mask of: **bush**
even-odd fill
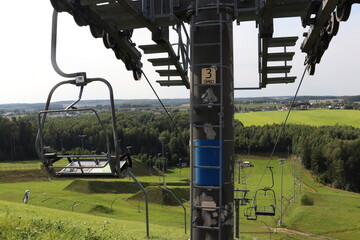
[[[301,204],[306,206],[310,206],[314,205],[314,201],[309,195],[305,194],[303,196],[302,194],[301,200]]]

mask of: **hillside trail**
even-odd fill
[[[290,229],[284,228],[273,228],[271,229],[275,232],[279,232],[293,235],[297,235],[309,237],[313,237],[315,239],[319,239],[334,240],[338,240],[338,239],[325,236],[323,236],[311,233],[303,232]]]

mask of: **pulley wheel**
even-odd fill
[[[136,80],[137,81],[141,79],[142,73],[141,69],[135,69],[133,70],[133,74],[134,80]]]
[[[309,75],[312,75],[310,76],[314,75],[315,71],[315,68],[316,64],[314,63],[309,63],[307,67],[307,72],[308,70]]]
[[[337,5],[336,12],[336,19],[338,22],[343,21],[347,21],[350,15],[351,11],[351,3],[347,2],[344,2]]]
[[[326,28],[326,31],[329,36],[336,36],[338,32],[339,28],[339,23],[336,18],[334,11],[330,16],[329,21],[328,19],[328,24]]]
[[[103,42],[106,48],[113,48],[115,45],[115,43],[111,37],[108,33],[105,33],[103,37]]]
[[[90,30],[91,33],[94,38],[102,38],[104,35],[104,30],[102,28],[98,27],[95,25],[94,24],[90,24],[89,26]]]

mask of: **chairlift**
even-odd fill
[[[269,216],[275,216],[276,204],[276,199],[274,190],[264,187],[266,188],[259,189],[256,191],[254,199],[254,203],[255,213],[256,215]]]
[[[102,178],[107,177],[123,177],[130,176],[141,189],[145,196],[146,233],[148,239],[150,235],[149,230],[148,198],[148,194],[146,190],[133,174],[131,171],[132,164],[130,152],[131,147],[128,147],[128,152],[120,156],[120,149],[118,146],[118,141],[116,128],[115,107],[112,87],[107,80],[100,78],[87,78],[85,72],[69,73],[64,73],[59,67],[56,60],[57,24],[58,16],[58,12],[54,9],[52,20],[51,58],[52,65],[54,69],[60,76],[73,79],[61,82],[55,85],[50,92],[46,103],[45,110],[39,113],[39,127],[35,142],[36,151],[42,162],[45,169],[54,177],[98,177]],[[106,144],[107,152],[96,155],[96,152],[92,155],[69,154],[69,155],[53,152],[48,153],[44,144],[44,125],[48,114],[60,112],[67,113],[76,111],[89,111],[94,113],[103,130],[106,134]],[[110,149],[110,142],[108,134],[97,113],[94,109],[84,108],[78,110],[75,106],[81,99],[84,87],[93,82],[103,82],[108,88],[110,97],[111,115],[113,143],[115,155],[112,155]],[[66,84],[74,85],[80,87],[80,93],[77,100],[64,109],[60,110],[49,110],[51,99],[54,92],[57,88]],[[66,166],[56,168],[53,164],[64,158],[70,163]]]
[[[246,208],[244,213],[244,217],[245,216],[247,220],[257,220],[257,215],[255,209],[255,207],[253,206]]]
[[[85,72],[69,73],[64,73],[59,67],[56,61],[57,27],[57,11],[53,12],[52,27],[51,52],[51,60],[53,68],[60,76],[72,79],[60,82],[51,89],[46,102],[45,109],[38,114],[38,123],[39,127],[35,144],[36,151],[48,173],[55,177],[60,177],[64,176],[69,177],[112,177],[121,178],[125,177],[132,164],[130,152],[120,155],[120,151],[118,145],[118,140],[116,126],[115,107],[112,87],[107,80],[100,78],[87,78]],[[106,142],[106,149],[105,153],[97,154],[65,154],[54,151],[48,152],[44,142],[44,126],[48,115],[55,114],[83,113],[84,112],[89,112],[93,113],[105,134]],[[79,108],[75,105],[81,101],[84,87],[93,82],[100,82],[106,85],[109,91],[110,104],[111,108],[112,138],[113,140],[112,146],[114,146],[114,154],[111,153],[110,145],[110,138],[104,125],[101,121],[96,110],[91,108]],[[65,108],[58,110],[51,110],[49,109],[53,93],[62,85],[73,85],[81,88],[78,99]],[[65,166],[54,166],[54,164],[62,159],[67,159],[69,163]]]
[[[57,177],[65,176],[70,177],[120,177],[122,178],[126,176],[126,170],[132,166],[132,163],[130,153],[128,152],[120,156],[119,151],[117,134],[116,129],[116,124],[114,102],[111,85],[104,79],[97,78],[93,79],[89,79],[83,78],[81,83],[76,79],[73,80],[63,81],[54,86],[50,92],[47,100],[45,109],[38,114],[38,120],[39,128],[36,140],[36,150],[42,162],[44,167],[52,176]],[[106,144],[106,151],[99,154],[65,154],[54,151],[48,152],[44,143],[44,128],[47,116],[52,114],[65,115],[71,113],[83,113],[85,112],[94,114],[101,128],[105,134]],[[78,108],[74,106],[81,100],[83,90],[85,85],[95,81],[104,83],[108,86],[110,93],[110,97],[112,121],[113,146],[115,147],[115,154],[111,155],[110,142],[110,137],[96,110],[91,108]],[[68,84],[80,86],[79,98],[74,102],[65,108],[58,110],[49,110],[52,95],[58,87]],[[68,163],[66,166],[56,166],[53,164],[62,159],[67,159]]]
[[[275,216],[276,204],[276,196],[274,191],[272,188],[274,185],[274,178],[273,174],[272,167],[266,167],[270,170],[272,178],[272,183],[270,187],[266,187],[258,189],[255,193],[254,200],[253,205],[254,203],[254,207],[255,213],[256,215],[269,216]]]

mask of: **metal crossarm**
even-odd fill
[[[261,88],[266,87],[267,84],[274,84],[293,83],[297,77],[292,77],[288,76],[292,67],[287,63],[292,60],[295,53],[293,52],[287,52],[287,48],[295,46],[298,37],[280,37],[275,38],[266,36],[267,37],[261,37],[261,34],[259,34],[259,67],[260,83],[259,85]],[[278,64],[269,66],[269,62],[274,62]],[[269,49],[274,49],[278,52],[271,51],[269,54]]]

